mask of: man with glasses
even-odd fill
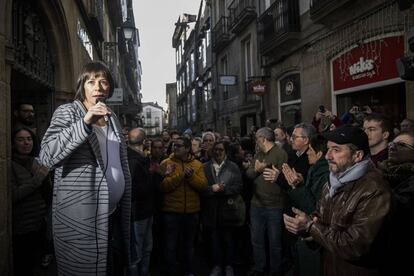
[[[168,274],[171,275],[182,275],[177,268],[177,263],[178,242],[182,240],[184,251],[184,258],[183,268],[185,275],[192,275],[194,272],[194,263],[193,259],[194,255],[194,241],[199,222],[200,200],[199,193],[207,189],[208,186],[202,163],[195,159],[191,151],[191,140],[181,136],[176,139],[173,143],[173,154],[161,163],[161,166],[174,167],[171,173],[165,176],[160,185],[161,192],[164,194],[162,206],[163,216],[165,231],[165,256]]]
[[[20,103],[16,105],[16,109],[14,113],[16,119],[15,126],[17,128],[24,127],[28,127],[32,129],[33,126],[35,121],[34,112],[34,108],[32,104],[24,103]]]
[[[364,131],[357,127],[346,125],[326,134],[328,150],[325,157],[328,161],[330,173],[329,179],[323,188],[320,200],[314,213],[310,215],[293,207],[294,216],[284,215],[284,220],[287,230],[304,238],[315,241],[322,247],[323,265],[324,275],[330,276],[351,275],[380,275],[381,268],[384,263],[385,243],[384,234],[385,228],[391,208],[391,193],[387,183],[368,157],[369,153],[368,137]],[[393,273],[389,275],[400,275]]]
[[[296,173],[300,173],[303,177],[306,183],[306,179],[307,173],[310,167],[307,153],[309,146],[311,137],[316,134],[316,130],[314,126],[310,124],[306,123],[301,123],[296,125],[290,138],[291,142],[292,150],[289,155],[287,164],[283,164],[283,173],[286,174],[294,170]],[[282,182],[281,182],[283,186],[289,189],[290,188],[283,176]]]
[[[269,274],[274,275],[282,275],[282,234],[283,228],[282,215],[284,210],[288,205],[288,199],[286,194],[276,182],[283,163],[287,162],[287,155],[285,151],[275,144],[274,132],[269,127],[262,127],[255,133],[256,143],[259,150],[247,170],[246,175],[254,181],[253,191],[253,195],[250,212],[252,245],[253,249],[254,265],[252,275],[265,275],[266,259],[266,252],[269,252]]]
[[[391,241],[388,243],[391,247],[387,250],[389,253],[389,258],[387,261],[388,267],[387,272],[383,275],[412,275],[414,271],[412,265],[412,258],[410,254],[406,254],[407,250],[411,250],[414,246],[414,236],[413,238],[414,229],[412,221],[412,217],[414,212],[414,134],[409,132],[403,132],[396,137],[393,141],[389,143],[389,156],[387,160],[379,164],[379,167],[382,171],[384,176],[390,183],[393,193],[393,212],[391,218],[391,231],[390,235]]]

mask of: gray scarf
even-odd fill
[[[333,197],[338,189],[350,182],[354,181],[360,178],[370,169],[374,167],[373,163],[372,162],[369,158],[365,158],[365,159],[355,164],[349,168],[338,177],[336,176],[331,172],[330,173],[330,180],[329,197]]]

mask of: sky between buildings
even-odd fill
[[[166,83],[176,82],[175,77],[176,72],[175,63],[175,51],[172,47],[172,36],[175,28],[174,24],[182,13],[198,14],[198,12],[201,0],[133,0],[133,4],[136,26],[139,30],[140,38],[140,42],[139,55],[141,62],[143,72],[142,79],[142,91],[143,97],[142,102],[157,101],[159,105],[166,108],[165,97],[165,91]]]

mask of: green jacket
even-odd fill
[[[317,201],[320,199],[321,192],[324,185],[328,181],[329,175],[329,167],[328,163],[324,157],[322,157],[313,165],[312,165],[308,171],[305,184],[290,190],[288,194],[291,199],[294,206],[308,214],[312,213],[315,209]]]
[[[160,165],[169,164],[175,164],[176,166],[175,170],[164,178],[161,184],[160,188],[163,193],[163,198],[162,211],[166,212],[183,213],[196,213],[200,211],[200,198],[199,193],[207,189],[208,187],[206,175],[205,176],[203,165],[200,161],[196,160],[193,155],[189,155],[189,158],[185,161],[178,160],[172,153],[170,157],[163,161]],[[191,167],[194,171],[190,178],[185,177],[184,170],[187,167]]]
[[[255,169],[255,161],[258,160],[264,162],[269,165],[274,165],[277,169],[281,170],[282,164],[287,162],[287,154],[285,151],[275,144],[267,153],[262,152],[258,152],[255,157],[251,164],[247,170],[246,175],[250,178],[254,180],[254,187],[253,191],[252,205],[258,207],[283,208],[287,207],[288,202],[288,198],[285,191],[277,183],[272,183],[268,181],[264,180],[263,175],[256,172]]]

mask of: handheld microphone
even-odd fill
[[[103,97],[99,97],[97,98],[96,99],[96,104],[100,102],[104,103],[105,105],[105,100],[107,100]],[[107,121],[108,123],[109,119],[107,115],[105,115],[103,116],[103,117],[106,123]]]

